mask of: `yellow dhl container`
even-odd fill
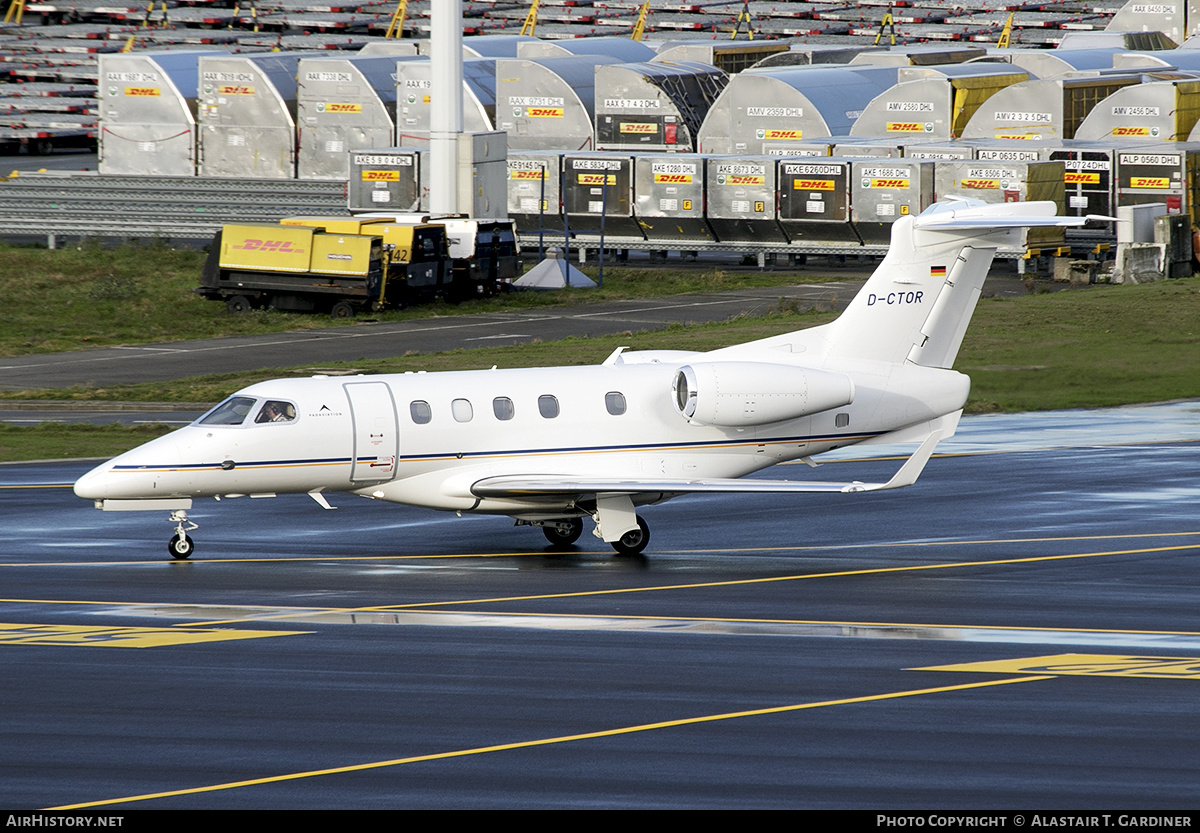
[[[318,234],[313,235],[313,254],[311,264],[311,271],[317,273],[364,276],[368,274],[372,263],[372,246],[379,247],[378,238],[374,236],[343,234]]]
[[[378,234],[372,229],[375,225],[388,223],[388,220],[374,219],[362,219],[346,216],[297,216],[280,220],[280,225],[309,227],[337,234]]]
[[[301,273],[309,271],[313,248],[314,229],[302,227],[242,224],[224,225],[222,232],[219,264],[221,268],[236,269],[254,269],[283,272]]]

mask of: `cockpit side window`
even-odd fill
[[[294,420],[296,415],[295,408],[292,404],[284,401],[269,400],[264,403],[255,419],[256,424],[290,422]]]
[[[199,424],[206,425],[241,425],[256,402],[253,397],[235,396],[223,402],[199,420]]]

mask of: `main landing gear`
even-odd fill
[[[176,532],[167,543],[168,553],[176,560],[186,560],[193,554],[195,547],[193,539],[185,533],[197,529],[198,525],[188,519],[185,510],[176,510],[171,513],[170,521],[176,523]]]
[[[610,543],[618,555],[627,557],[640,555],[646,548],[650,539],[649,527],[641,516],[636,517],[638,528],[625,533],[617,540]]]
[[[563,549],[575,543],[580,537],[583,531],[583,522],[581,517],[574,517],[551,521],[545,521],[542,526],[545,537],[554,548]]]
[[[571,546],[580,538],[583,531],[583,520],[580,516],[541,521],[518,520],[518,525],[540,525],[547,540],[554,549],[562,550]],[[647,548],[650,538],[649,526],[641,516],[635,516],[636,528],[626,531],[617,538],[609,542],[619,556],[627,557],[640,555]]]

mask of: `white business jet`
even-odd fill
[[[327,509],[326,493],[345,492],[380,500],[453,511],[512,516],[519,525],[539,526],[552,545],[565,548],[579,539],[585,517],[595,521],[594,534],[624,555],[640,554],[649,542],[649,529],[635,509],[695,492],[870,492],[914,484],[939,440],[953,435],[969,390],[969,378],[951,368],[998,245],[1019,243],[1017,228],[1082,225],[1088,218],[1056,217],[1052,201],[993,205],[957,199],[895,222],[889,254],[841,316],[829,324],[708,352],[617,350],[599,366],[473,371],[276,380],[252,385],[228,398],[190,425],[112,459],[78,479],[74,492],[104,510],[168,510],[176,527],[167,549],[178,560],[194,552],[187,513],[194,499],[305,493]],[[914,454],[884,483],[738,479],[766,467],[863,442],[919,442]]]

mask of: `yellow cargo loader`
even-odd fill
[[[230,312],[244,312],[261,307],[298,311],[326,311],[336,318],[351,317],[359,309],[377,310],[428,301],[449,290],[451,273],[444,226],[419,222],[414,224],[336,217],[299,217],[282,220],[280,225],[244,224],[225,225],[214,237],[197,292],[208,299],[225,301]]]

